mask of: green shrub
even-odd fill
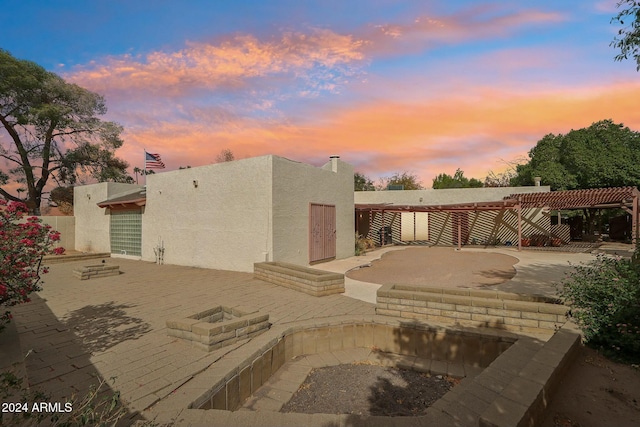
[[[636,257],[631,260],[600,255],[597,259],[584,266],[577,266],[575,270],[563,283],[559,292],[563,302],[571,307],[570,315],[582,329],[586,344],[601,350],[607,355],[613,358],[634,363],[640,362],[640,263],[636,262]]]
[[[354,253],[356,256],[365,255],[368,250],[375,248],[375,244],[373,239],[367,238],[363,236],[356,233],[355,238],[355,251]]]

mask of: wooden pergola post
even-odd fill
[[[519,198],[518,200],[517,208],[518,224],[518,251],[521,251],[522,247],[522,227],[521,223],[522,217],[522,208],[521,203]]]
[[[382,223],[383,227],[382,228],[382,232],[378,234],[380,234],[381,243],[381,247],[387,244],[386,243],[385,232],[386,228],[385,213],[383,208],[382,213]]]
[[[461,219],[462,215],[460,212],[456,212],[456,217],[458,225],[458,250],[461,250]]]

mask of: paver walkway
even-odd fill
[[[122,275],[81,281],[73,277],[72,270],[88,262],[55,264],[44,278],[43,290],[30,303],[17,306],[12,310],[20,338],[23,355],[27,354],[26,365],[31,385],[45,389],[59,399],[84,391],[92,384],[115,377],[112,387],[118,390],[132,411],[141,411],[170,394],[173,390],[232,349],[228,347],[208,354],[179,339],[167,336],[165,322],[167,318],[184,316],[220,305],[231,307],[252,307],[269,314],[271,324],[284,324],[306,319],[332,317],[342,315],[370,315],[375,313],[374,305],[340,295],[318,298],[254,279],[252,274],[167,265],[121,259],[108,259],[108,263],[119,264]]]

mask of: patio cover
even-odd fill
[[[388,203],[380,204],[355,204],[355,212],[380,212],[384,214],[384,212],[443,212],[454,213],[482,211],[492,211],[508,209],[513,209],[517,210],[518,216],[518,250],[521,250],[521,207],[517,199],[504,198],[505,200],[486,202],[465,203],[442,205],[396,205]],[[461,236],[462,232],[461,221],[457,219],[458,231],[458,249],[461,249]]]
[[[636,187],[614,187],[608,188],[513,194],[500,201],[441,205],[404,205],[382,204],[355,204],[355,212],[459,212],[513,209],[517,210],[518,216],[518,250],[521,249],[522,230],[521,225],[521,214],[523,208],[547,208],[553,210],[593,208],[622,208],[632,216],[632,236],[638,240],[638,216],[639,212],[638,203],[640,192]],[[460,248],[461,225],[458,221],[458,248]]]
[[[137,208],[146,205],[146,191],[143,187],[142,189],[137,189],[133,192],[125,194],[117,195],[104,201],[97,203],[98,207],[104,208],[108,207],[113,209],[132,208]]]
[[[523,207],[547,207],[553,210],[593,208],[627,207],[632,209],[634,201],[640,194],[636,187],[615,187],[611,188],[589,189],[531,193],[519,194],[513,194],[505,198],[505,200],[519,200]]]
[[[468,203],[441,205],[396,205],[388,203],[380,204],[355,204],[356,211],[370,211],[403,212],[453,212],[476,211],[491,210],[514,209],[519,201],[509,198],[501,201],[486,202]]]
[[[640,191],[635,187],[627,187],[616,187],[593,189],[570,190],[521,194],[513,194],[505,198],[505,200],[517,200],[523,208],[534,207],[548,208],[552,210],[605,208],[621,208],[631,215],[632,219],[632,234],[634,242],[640,237],[638,233],[638,216],[639,212],[638,205],[638,196],[640,196]]]

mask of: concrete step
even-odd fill
[[[47,265],[60,263],[71,262],[86,260],[110,258],[110,253],[77,253],[79,254],[59,255],[51,255],[43,257],[43,264]]]

